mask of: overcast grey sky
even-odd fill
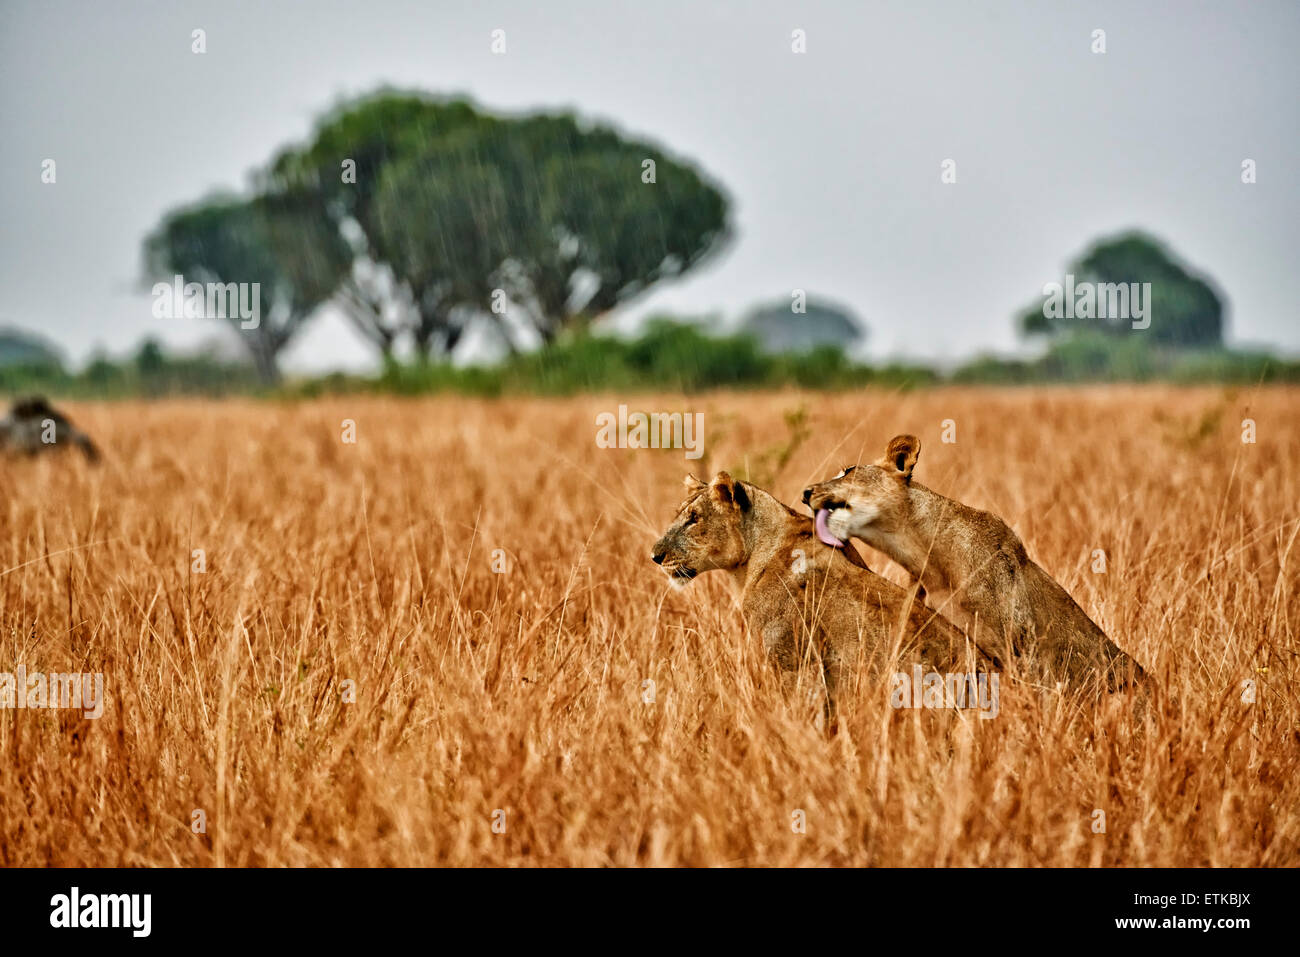
[[[1297,162],[1300,158],[1300,2],[735,2],[395,2],[0,1],[0,321],[47,333],[79,362],[97,345],[121,353],[149,333],[182,347],[221,332],[211,320],[155,319],[139,279],[140,240],[166,210],[218,187],[239,188],[277,146],[306,137],[314,118],[337,99],[386,83],[470,96],[487,109],[575,108],[694,160],[730,190],[738,233],[728,254],[628,307],[619,324],[656,310],[730,315],[799,287],[851,305],[872,327],[871,354],[953,360],[983,349],[1013,350],[1012,314],[1063,275],[1066,261],[1096,237],[1130,227],[1146,228],[1216,280],[1230,301],[1229,336],[1300,352]],[[291,351],[290,368],[356,366],[370,356],[338,317],[326,317]],[[490,52],[492,30],[506,30],[507,55]],[[791,30],[806,30],[807,54],[791,53]],[[940,163],[956,160],[957,184],[940,183]],[[41,183],[42,160],[57,161],[57,184]],[[1241,161],[1258,163],[1258,183],[1241,183]],[[207,54],[190,52],[195,27],[207,32]],[[1107,53],[1091,53],[1092,30],[1105,29]]]

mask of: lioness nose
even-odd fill
[[[652,560],[657,564],[662,564],[665,557],[665,552],[661,551],[656,551],[652,553]]]
[[[803,492],[802,500],[804,504],[809,504],[812,493],[812,487],[807,487]]]

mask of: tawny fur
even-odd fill
[[[671,526],[655,546],[652,558],[681,582],[707,570],[727,571],[737,592],[748,631],[763,641],[765,650],[780,670],[793,671],[807,658],[821,662],[830,708],[864,657],[870,674],[880,676],[882,666],[890,660],[901,624],[902,635],[897,662],[921,662],[930,670],[952,673],[987,672],[995,666],[957,629],[902,589],[869,570],[851,545],[836,551],[818,543],[811,520],[793,511],[767,492],[721,472],[707,486],[691,476],[686,478],[687,496]]]
[[[828,529],[839,538],[856,537],[899,563],[922,587],[928,604],[971,634],[982,650],[1004,662],[1018,658],[1026,678],[1051,685],[1060,680],[1077,687],[1101,686],[1115,691],[1144,676],[1141,667],[1111,641],[1070,596],[1067,591],[1030,558],[1016,533],[996,515],[966,506],[911,480],[921,444],[915,436],[901,435],[890,441],[884,456],[874,465],[861,465],[805,490],[804,500],[814,510],[829,510]]]

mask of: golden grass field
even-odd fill
[[[1300,390],[1123,388],[730,394],[525,400],[334,398],[291,404],[242,400],[70,405],[68,411],[106,450],[99,468],[71,455],[0,461],[0,670],[104,672],[108,705],[98,721],[70,711],[0,710],[0,864],[149,866],[600,865],[1297,865],[1300,850]],[[678,506],[683,472],[730,468],[794,504],[804,485],[878,452],[900,430],[922,437],[918,482],[1003,516],[1091,616],[1147,668],[1164,693],[1143,718],[1117,698],[1098,704],[1003,686],[999,716],[891,709],[884,695],[855,702],[829,737],[801,697],[787,697],[718,572],[673,590],[648,553]],[[623,402],[635,409],[704,411],[707,456],[596,448],[594,416]],[[808,436],[798,445],[786,414],[803,407]],[[1241,443],[1242,419],[1256,420],[1258,443]],[[939,442],[943,419],[956,421],[957,443]],[[356,420],[356,445],[341,442],[342,420]],[[1093,549],[1105,549],[1107,572],[1092,571]],[[205,550],[206,572],[192,571],[194,549]],[[206,833],[192,832],[194,810],[205,811]],[[898,573],[862,546],[873,569]],[[493,550],[504,549],[506,571],[493,571]]]

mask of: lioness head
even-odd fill
[[[687,496],[671,525],[654,547],[651,557],[677,582],[683,584],[704,571],[736,567],[745,560],[745,544],[741,526],[742,516],[753,506],[750,497],[742,483],[735,481],[727,472],[719,472],[708,485],[689,474],[684,480]]]
[[[833,478],[805,489],[802,500],[815,511],[817,535],[826,544],[839,547],[852,536],[864,538],[871,527],[889,530],[906,515],[908,504],[907,488],[919,455],[920,441],[913,435],[899,435],[890,440],[884,455],[874,464],[849,467]]]

